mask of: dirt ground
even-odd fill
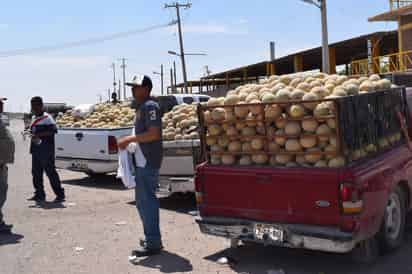
[[[193,213],[196,209],[192,195],[180,195],[161,199],[161,227],[165,250],[161,255],[143,259],[134,264],[128,261],[129,252],[136,246],[143,233],[134,203],[133,191],[124,189],[121,184],[112,177],[104,177],[92,179],[82,174],[65,171],[59,172],[67,194],[67,200],[61,207],[50,203],[39,206],[25,200],[32,195],[31,172],[31,159],[28,153],[28,141],[23,141],[20,131],[24,127],[21,121],[13,120],[11,127],[17,143],[16,163],[9,168],[9,196],[4,210],[7,222],[14,224],[13,235],[0,237],[0,274],[99,273],[263,273],[275,274],[286,273],[412,273],[412,262],[409,257],[412,252],[412,244],[408,241],[401,250],[381,258],[374,266],[360,266],[351,262],[350,256],[346,256],[259,246],[247,246],[236,249],[229,249],[223,239],[202,235],[194,221]],[[46,178],[45,183],[49,201],[54,198]],[[222,265],[217,262],[218,258],[227,256],[230,263]]]

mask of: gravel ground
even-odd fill
[[[401,250],[381,258],[373,266],[360,266],[352,263],[349,256],[258,246],[244,246],[235,250],[227,248],[226,242],[219,238],[206,236],[200,233],[192,215],[195,208],[193,195],[177,196],[161,199],[161,227],[165,250],[161,255],[141,260],[133,264],[128,261],[128,256],[142,235],[142,227],[133,203],[133,191],[125,190],[120,183],[110,176],[92,179],[82,174],[65,171],[59,172],[67,194],[67,200],[61,207],[49,203],[39,206],[25,200],[32,194],[30,165],[31,161],[28,151],[28,141],[23,141],[19,131],[24,127],[21,121],[13,120],[11,127],[17,143],[16,163],[9,168],[9,197],[4,210],[7,221],[15,225],[12,236],[0,236],[0,274],[10,274],[37,273],[41,274],[56,273],[163,273],[263,273],[267,274],[286,273],[360,273],[412,273],[412,263],[410,259],[412,252],[412,244],[407,241]],[[55,199],[46,178],[45,183],[49,200]],[[221,265],[217,263],[218,258],[229,257],[229,264]]]

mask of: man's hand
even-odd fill
[[[134,137],[136,136],[126,136],[124,137],[123,137],[117,140],[118,145],[119,149],[123,150],[126,149],[129,144],[134,141]]]

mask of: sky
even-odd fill
[[[7,97],[6,111],[28,111],[30,98],[38,94],[47,102],[64,102],[72,105],[97,102],[100,97],[107,99],[107,90],[112,87],[113,75],[111,64],[116,63],[116,78],[121,77],[120,58],[127,58],[126,74],[129,79],[135,74],[147,74],[153,78],[155,94],[160,92],[160,77],[152,73],[159,70],[162,63],[165,67],[165,82],[170,84],[169,69],[176,60],[178,81],[182,80],[180,60],[175,56],[167,55],[168,50],[179,51],[177,26],[161,28],[106,42],[52,51],[26,51],[24,55],[4,57],[5,53],[15,50],[51,46],[107,36],[111,34],[166,24],[175,19],[176,10],[163,8],[166,2],[154,0],[124,0],[112,1],[82,0],[60,1],[43,0],[31,1],[15,0],[3,2],[0,11],[0,97]],[[187,56],[188,79],[195,80],[202,76],[206,64],[213,73],[269,59],[269,41],[276,41],[276,57],[321,45],[320,9],[299,0],[259,0],[251,1],[229,0],[192,0],[192,8],[181,11],[185,52],[190,53],[206,52],[208,56]],[[389,0],[328,0],[329,41],[334,42],[373,32],[396,29],[396,23],[368,23],[367,18],[389,9]]]

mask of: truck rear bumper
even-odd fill
[[[160,195],[164,197],[165,196],[169,196],[173,194],[174,193],[181,193],[194,192],[195,188],[194,184],[193,177],[188,176],[186,177],[175,177],[160,175],[159,178],[159,186],[157,192]]]
[[[261,243],[265,245],[272,245],[293,248],[298,248],[337,253],[345,253],[349,252],[355,248],[357,242],[353,234],[344,232],[335,227],[327,227],[303,225],[285,224],[277,224],[265,223],[263,224],[276,227],[282,230],[285,236],[282,242],[274,241],[267,237],[264,239],[256,239],[254,230],[255,224],[262,224],[254,221],[215,217],[209,217],[205,218],[197,217],[196,220],[200,228],[201,232],[206,234],[245,241]]]
[[[78,172],[91,173],[104,174],[109,173],[116,172],[118,167],[118,161],[106,160],[81,159],[74,158],[70,158],[56,157],[55,164],[56,168],[60,169],[64,169]]]

